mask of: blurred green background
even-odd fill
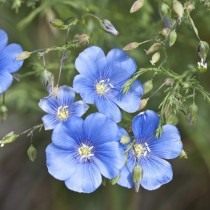
[[[174,170],[174,181],[152,192],[141,189],[139,193],[117,186],[113,186],[107,182],[106,187],[101,186],[97,191],[89,195],[74,193],[66,189],[63,183],[54,179],[48,174],[45,164],[45,147],[50,141],[50,132],[35,133],[32,141],[37,150],[37,157],[34,163],[29,161],[26,152],[31,142],[29,138],[23,137],[13,144],[0,148],[0,210],[122,210],[210,210],[210,137],[209,133],[210,127],[210,105],[200,97],[196,102],[199,107],[197,121],[192,126],[184,116],[179,116],[179,122],[178,126],[181,132],[185,150],[188,155],[188,159],[178,159],[172,162]],[[41,48],[64,45],[65,32],[57,30],[51,26],[50,21],[56,18],[64,20],[73,17],[80,17],[88,12],[92,13],[102,18],[109,19],[116,27],[120,34],[115,36],[104,32],[97,21],[92,18],[88,18],[72,29],[70,35],[70,41],[74,34],[85,33],[90,36],[90,45],[95,44],[107,51],[112,48],[117,47],[121,48],[130,42],[135,41],[140,42],[158,36],[163,24],[159,12],[159,5],[161,1],[155,0],[145,0],[145,5],[141,10],[133,14],[128,13],[133,1],[129,0],[105,0],[101,1],[93,0],[27,0],[23,1],[17,0],[0,0],[0,27],[8,32],[10,42],[19,42],[25,50],[30,51]],[[43,67],[42,61],[37,55],[33,55],[30,59],[26,60],[22,69],[16,77],[17,79],[6,93],[6,104],[9,110],[7,120],[0,122],[0,138],[12,130],[19,132],[41,122],[42,113],[37,104],[40,98],[47,95],[40,78]],[[177,30],[178,37],[175,45],[167,51],[168,55],[167,66],[180,73],[184,71],[189,64],[197,65],[197,47],[198,43],[190,25],[186,23],[182,23]],[[197,0],[195,9],[191,14],[198,29],[201,38],[210,44],[210,29],[209,25],[210,15],[210,7],[208,8],[208,1],[201,1]],[[65,62],[61,80],[61,84],[71,85],[72,79],[76,72],[73,65],[76,57],[84,47],[80,47],[68,53],[68,58]],[[149,59],[144,52],[151,44],[149,43],[128,53],[136,59],[139,68],[151,66]],[[57,76],[58,72],[61,52],[54,52],[46,55],[46,68]],[[158,106],[163,96],[161,91],[150,102],[146,108],[153,108],[158,112]],[[209,70],[200,76],[201,83],[209,92],[210,88],[210,75]],[[149,79],[149,75],[145,75],[140,78],[143,83]],[[161,82],[161,78],[157,82],[155,89]],[[172,4],[170,0],[166,3]],[[209,56],[207,62],[210,64]]]

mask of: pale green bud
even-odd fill
[[[161,46],[161,43],[156,43],[152,44],[148,50],[145,50],[146,54],[148,55],[153,53],[159,50]]]
[[[144,86],[144,94],[146,94],[150,92],[153,88],[153,81],[151,80],[149,80],[145,82],[143,86]]]
[[[9,144],[15,141],[19,136],[19,135],[14,133],[14,131],[12,131],[10,132],[3,137],[0,141],[0,145],[2,148],[5,144]]]
[[[157,52],[153,54],[151,59],[150,62],[153,66],[154,65],[160,60],[160,54],[161,53]]]
[[[133,173],[133,180],[136,193],[137,192],[139,191],[140,183],[143,175],[143,171],[141,166],[140,165],[136,165],[134,168]]]
[[[132,5],[130,9],[130,13],[134,13],[140,10],[144,5],[144,0],[136,0]]]
[[[180,20],[183,16],[184,14],[184,8],[181,2],[177,0],[173,0],[173,9],[176,14]]]
[[[34,162],[37,156],[37,150],[32,144],[28,147],[27,152],[27,154],[30,161]]]
[[[169,34],[169,47],[173,46],[175,43],[177,39],[177,34],[175,30],[172,30]]]
[[[23,52],[17,55],[16,60],[20,61],[18,60],[24,60],[30,57],[32,53],[32,52],[27,51],[23,51]]]

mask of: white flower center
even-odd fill
[[[62,121],[63,121],[67,120],[70,114],[69,111],[68,106],[60,106],[59,108],[58,106],[57,114],[57,118]]]
[[[105,80],[101,80],[98,82],[97,82],[95,87],[96,89],[97,94],[101,95],[101,96],[106,94],[110,89],[111,88],[113,87],[111,83],[109,83],[109,79]]]
[[[136,143],[136,144],[133,145],[133,147],[134,155],[138,158],[140,158],[141,156],[145,156],[149,153],[147,152],[150,152],[150,149],[147,143],[141,144]]]
[[[89,146],[83,143],[82,143],[80,147],[78,149],[79,157],[80,155],[81,159],[85,159],[87,160],[92,159],[90,158],[95,155],[93,153],[92,149],[93,151],[93,146]]]

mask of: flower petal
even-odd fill
[[[55,97],[53,96],[49,96],[47,97],[46,97],[40,100],[39,103],[39,107],[44,111],[47,113],[52,114],[56,114],[59,106],[57,101]]]
[[[116,122],[120,122],[121,120],[121,113],[119,109],[115,103],[111,101],[107,98],[102,96],[98,96],[96,99],[95,104],[96,102],[96,106],[99,111],[100,112],[104,114],[108,117],[115,121]]]
[[[125,165],[122,169],[120,173],[120,177],[118,181],[118,184],[123,187],[129,188],[129,189],[134,187],[133,180],[132,172],[130,171],[129,170],[127,166]]]
[[[151,149],[152,154],[156,155],[161,158],[170,159],[177,158],[175,157],[179,156],[182,150],[183,145],[182,144],[180,135],[176,127],[168,124],[168,125],[163,126],[163,130],[160,137],[158,139],[154,139],[149,145],[150,151]]]
[[[3,70],[7,71],[11,73],[13,73],[19,70],[23,63],[23,61],[21,60],[17,60],[17,56],[23,51],[21,46],[13,43],[7,46],[1,51],[0,62],[0,69]]]
[[[57,179],[61,180],[65,180],[69,178],[74,172],[75,170],[76,161],[73,156],[72,152],[68,150],[64,150],[53,145],[54,144],[49,144],[46,149],[46,162],[48,170],[48,171],[51,175]]]
[[[95,148],[95,152],[94,161],[95,163],[98,167],[103,176],[109,179],[111,179],[119,175],[119,172],[125,163],[125,157],[122,150],[120,149],[119,144],[118,142],[108,142],[101,145],[97,145]],[[110,164],[111,162],[111,166]]]
[[[7,34],[4,30],[0,29],[0,52],[3,48],[4,50],[4,48],[7,44],[8,40]]]
[[[79,117],[83,115],[88,110],[89,106],[81,100],[79,101],[78,101],[74,103],[73,103],[71,108],[72,110],[72,114]]]
[[[135,137],[137,141],[141,141],[143,142],[151,140],[154,136],[159,124],[159,117],[155,112],[151,110],[146,110],[148,111],[142,112],[133,118],[132,125],[132,129]]]
[[[48,130],[53,129],[57,126],[59,122],[56,118],[55,115],[49,114],[45,115],[42,117],[42,119],[44,126],[45,130]]]
[[[140,160],[143,171],[143,176],[141,182],[141,186],[146,189],[149,190],[154,190],[167,183],[171,181],[173,177],[172,167],[171,167],[170,163],[158,157],[150,155],[148,158],[141,158],[141,160]]]
[[[102,49],[98,47],[94,46],[91,46],[80,53],[75,62],[75,66],[76,68],[79,72],[80,73],[86,76],[94,78],[93,77],[97,75],[97,71],[105,67],[106,63],[106,60],[105,55]]]
[[[76,92],[79,93],[82,98],[86,103],[93,104],[94,102],[95,93],[94,86],[94,81],[87,77],[83,75],[77,75],[74,79],[73,83],[73,87]]]
[[[140,100],[143,94],[143,89],[141,83],[137,81],[135,81],[128,92],[126,94],[122,94],[122,93],[117,97],[114,100],[115,102],[120,108],[129,113],[132,113],[138,111],[140,108]]]
[[[84,129],[86,138],[91,140],[95,142],[93,143],[99,145],[101,144],[113,141],[118,141],[118,136],[119,132],[117,124],[110,119],[104,115],[100,113],[93,113],[95,114],[91,114],[85,119],[84,124]]]
[[[2,71],[0,71],[0,94],[1,94],[7,90],[12,83],[13,79],[12,75],[10,73]]]
[[[130,57],[129,57],[127,53],[120,49],[112,49],[107,55],[107,60],[108,64],[112,70],[112,72],[111,79],[120,82],[126,80],[130,77],[132,76],[132,75],[136,70],[136,64],[134,60]]]
[[[75,97],[75,93],[73,89],[71,87],[65,86],[61,86],[59,89],[57,96],[58,100],[60,105],[69,105],[73,102]]]
[[[100,186],[102,182],[102,178],[99,170],[95,164],[90,162],[85,162],[87,163],[83,163],[73,166],[75,167],[75,171],[73,175],[67,180],[65,182],[66,186],[71,190],[82,193],[90,193],[94,191]]]

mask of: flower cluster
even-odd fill
[[[120,109],[129,113],[133,113],[139,111],[143,92],[143,87],[139,81],[134,82],[128,92],[123,93],[123,86],[136,71],[136,65],[133,59],[128,56],[125,52],[119,49],[113,49],[106,55],[99,47],[93,46],[84,50],[76,59],[75,66],[79,73],[74,79],[73,84],[73,88],[66,86],[59,87],[57,91],[40,100],[39,106],[47,113],[42,119],[46,130],[53,129],[52,138],[52,142],[47,146],[46,153],[46,160],[49,173],[58,180],[64,181],[67,187],[71,190],[84,193],[90,193],[96,190],[102,184],[102,177],[109,179],[114,179],[119,185],[129,188],[134,188],[138,191],[140,185],[146,189],[153,190],[172,180],[172,171],[170,163],[163,159],[171,159],[176,157],[181,154],[182,146],[179,133],[176,127],[172,125],[165,125],[160,136],[156,137],[156,131],[159,125],[159,117],[155,112],[148,110],[139,114],[133,118],[132,127],[134,136],[130,135],[125,129],[120,127],[117,123],[121,121],[122,117]],[[94,104],[99,112],[89,114],[84,120],[81,115],[85,114],[89,107],[87,104]],[[75,92],[81,96],[82,100],[75,101]]]
[[[23,63],[23,61],[18,59],[18,55],[23,51],[21,46],[18,44],[13,43],[11,44],[7,44],[8,42],[8,38],[7,34],[4,30],[0,29],[0,94],[1,94],[7,90],[9,88],[12,83],[13,79],[12,73],[14,73],[18,71],[21,67]]]

